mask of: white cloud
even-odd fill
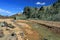
[[[13,9],[17,9],[17,10],[22,8],[11,8]]]
[[[23,12],[23,10],[20,11]]]
[[[47,3],[43,2],[36,2],[37,5],[45,5]]]
[[[20,7],[19,9],[21,9]]]
[[[9,13],[7,14],[12,13],[8,11],[3,9],[0,9],[0,13]]]

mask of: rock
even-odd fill
[[[0,30],[0,38],[4,36],[3,30]]]
[[[6,39],[9,40],[18,40],[18,38],[16,34],[14,33],[13,33]]]
[[[20,33],[21,36],[24,36],[24,33]]]
[[[8,27],[11,28],[15,28],[12,24],[8,24]]]
[[[1,27],[4,27],[15,28],[12,24],[9,24],[4,21],[5,22],[1,22]]]
[[[43,40],[49,40],[45,38],[44,38]]]
[[[20,32],[21,39],[22,38],[24,38],[24,32]]]
[[[9,25],[4,21],[5,22],[1,22],[1,27],[4,27]]]
[[[11,36],[16,36],[16,34],[14,33],[12,33]]]
[[[8,26],[8,25],[5,21],[3,22],[4,26]]]

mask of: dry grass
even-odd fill
[[[54,27],[52,26],[56,27],[60,27],[60,22],[57,22],[49,21],[37,20],[30,20],[30,21],[38,23],[43,24],[50,26],[51,26]]]

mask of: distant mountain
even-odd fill
[[[8,16],[13,18],[14,18],[14,17],[22,15],[20,14],[22,13],[19,13],[15,14],[11,16]]]
[[[1,14],[0,17],[3,17]]]
[[[2,18],[8,18],[8,16],[6,16],[0,15],[0,18],[4,19]]]

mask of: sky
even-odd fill
[[[38,7],[51,5],[57,1],[58,0],[0,0],[0,15],[9,16],[10,16],[19,12],[23,12],[24,7],[29,6],[34,7]]]

